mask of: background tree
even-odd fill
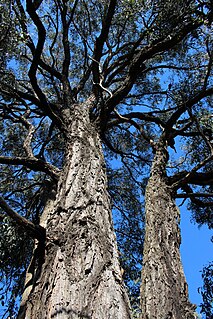
[[[57,0],[53,1],[23,1],[6,2],[2,5],[1,72],[0,88],[1,98],[1,192],[1,229],[2,281],[6,274],[7,283],[6,288],[15,290],[11,293],[15,298],[21,290],[24,272],[26,277],[18,318],[106,318],[131,318],[131,312],[118,261],[119,257],[112,222],[108,186],[115,210],[115,221],[123,264],[127,269],[123,276],[130,288],[141,264],[141,251],[143,243],[143,197],[146,184],[145,206],[146,220],[141,292],[141,304],[142,318],[194,318],[194,306],[189,303],[187,287],[180,259],[179,211],[175,204],[175,198],[189,198],[199,214],[205,214],[211,208],[212,160],[212,121],[210,106],[212,91],[212,52],[210,30],[212,20],[211,1],[114,1]],[[114,168],[114,161],[117,157],[121,159],[121,165]],[[131,248],[132,258],[126,258],[127,248]],[[105,166],[107,167],[109,183],[107,183]],[[15,300],[9,306],[13,309]]]

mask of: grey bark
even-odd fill
[[[151,175],[146,190],[146,230],[144,247],[141,292],[141,299],[142,319],[195,319],[195,306],[189,302],[188,292],[188,288],[183,271],[179,248],[181,242],[181,238],[179,226],[180,214],[173,198],[173,189],[168,185],[165,171],[165,167],[168,160],[168,155],[165,147],[160,146],[155,156],[151,171]]]
[[[59,180],[56,199],[53,208],[49,209],[42,223],[46,228],[46,238],[44,259],[38,276],[22,308],[24,312],[20,313],[18,319],[44,319],[48,318],[63,319],[73,318],[102,319],[124,319],[131,318],[128,298],[122,280],[115,235],[113,227],[109,195],[107,191],[107,183],[105,167],[100,138],[96,128],[91,124],[88,113],[88,109],[76,105],[70,112],[70,118],[67,122],[68,131],[65,157],[63,170]]]

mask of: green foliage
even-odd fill
[[[25,277],[25,273],[31,257],[33,244],[32,240],[28,238],[30,237],[25,233],[22,228],[17,227],[7,216],[3,216],[1,212],[0,229],[0,277],[1,285],[0,289],[1,311],[1,317],[4,318],[15,315],[17,310],[17,300],[20,296],[23,290]]]
[[[63,159],[66,148],[65,134],[61,126],[62,112],[76,103],[84,103],[91,94],[95,94],[94,107],[91,108],[91,119],[101,132],[108,173],[109,190],[112,200],[114,219],[125,281],[128,287],[136,317],[138,313],[138,301],[144,232],[144,199],[145,189],[153,157],[153,147],[166,132],[169,149],[170,161],[167,167],[168,179],[173,176],[176,182],[178,174],[189,171],[208,157],[211,151],[210,139],[205,133],[212,130],[210,111],[211,99],[208,93],[195,104],[188,102],[211,88],[212,60],[210,34],[210,23],[212,18],[211,1],[129,0],[118,0],[113,8],[114,1],[97,0],[89,1],[82,0],[76,1],[43,0],[36,12],[44,29],[40,32],[27,11],[22,0],[4,0],[0,7],[0,116],[0,156],[14,158],[31,158],[46,162],[59,169],[63,168]],[[37,224],[44,205],[42,198],[46,182],[55,183],[49,174],[26,165],[12,165],[2,163],[0,174],[1,182],[0,191],[9,205],[21,215]],[[1,225],[0,232],[1,279],[7,289],[2,292],[16,297],[22,293],[23,275],[31,254],[33,245],[25,233],[7,218],[6,213],[2,211],[0,218]],[[206,197],[200,201],[196,198],[190,205],[195,220],[200,224],[206,223],[212,228],[210,199]],[[206,185],[186,184],[179,188],[184,196],[190,193],[212,193],[212,186]],[[198,168],[198,172],[211,172],[211,162]],[[11,316],[15,302],[12,298],[13,302],[8,304]],[[178,153],[174,155],[174,144],[178,137],[180,142],[176,144]],[[42,53],[35,58],[40,44]],[[176,118],[170,126],[169,120]],[[35,74],[32,78],[33,63]],[[42,44],[42,36],[46,37]]]
[[[205,315],[205,319],[211,319],[213,315],[213,263],[210,263],[208,266],[204,267],[202,274],[203,282],[204,282],[203,286],[201,290],[201,293],[203,301],[201,305],[201,313]]]

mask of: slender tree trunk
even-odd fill
[[[141,297],[142,319],[190,319],[194,318],[194,306],[189,302],[188,295],[188,289],[183,270],[181,261],[179,248],[181,240],[179,226],[179,211],[173,198],[172,189],[168,184],[165,172],[165,168],[168,158],[166,149],[162,147],[156,153],[153,164],[150,177],[146,191],[146,231],[144,247],[141,292]]]
[[[69,130],[67,134],[66,152],[63,171],[58,186],[57,195],[54,208],[49,214],[46,227],[46,233],[45,254],[39,277],[36,281],[25,305],[24,316],[17,318],[34,319],[54,318],[59,319],[76,318],[99,319],[124,319],[131,318],[128,298],[122,281],[115,236],[111,214],[110,201],[107,189],[107,184],[105,166],[99,135],[96,129],[90,122],[88,112],[85,108],[75,106],[70,115],[71,120],[68,126]]]

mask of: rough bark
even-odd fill
[[[17,319],[22,319],[27,318],[26,313],[28,307],[28,303],[30,299],[30,295],[34,288],[39,277],[41,273],[42,265],[44,261],[45,251],[45,244],[44,240],[40,241],[36,239],[34,244],[34,248],[31,260],[26,273],[24,289]],[[54,211],[54,205],[56,194],[55,184],[51,185],[48,182],[49,186],[46,187],[43,199],[44,201],[44,208],[41,216],[40,217],[40,225],[45,231],[47,224],[47,220],[51,212]]]
[[[58,185],[57,195],[54,208],[49,212],[46,223],[46,233],[45,254],[39,278],[34,285],[25,305],[24,316],[17,318],[34,319],[56,318],[61,319],[71,318],[104,319],[108,318],[119,319],[131,318],[128,299],[122,281],[115,236],[111,214],[110,201],[107,190],[107,184],[104,160],[99,135],[96,128],[91,124],[87,109],[75,105],[67,118],[73,119],[67,125],[68,129],[66,151],[63,170]]]
[[[144,247],[141,292],[141,299],[142,319],[190,319],[195,318],[194,314],[195,308],[189,301],[188,296],[188,287],[185,278],[182,266],[179,247],[181,241],[179,225],[179,211],[173,198],[172,189],[167,183],[165,168],[168,158],[167,150],[161,146],[156,153],[151,171],[151,175],[146,190],[146,231]]]

